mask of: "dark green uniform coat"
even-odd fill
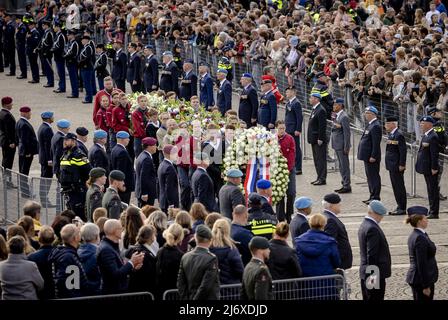
[[[252,258],[245,268],[243,275],[242,291],[241,296],[241,300],[273,300],[272,283],[272,277],[268,267],[265,263],[260,260],[256,258]]]

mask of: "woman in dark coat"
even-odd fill
[[[421,206],[408,207],[408,216],[406,220],[414,229],[408,239],[408,243],[410,262],[410,267],[407,274],[406,282],[411,286],[414,300],[433,300],[434,292],[434,285],[438,279],[438,266],[435,258],[436,252],[436,246],[433,241],[431,241],[425,230],[428,225],[428,220],[426,216],[428,215],[428,209]]]
[[[164,291],[177,288],[177,280],[180,263],[183,253],[178,246],[182,241],[184,237],[184,228],[177,223],[173,223],[163,234],[166,242],[162,248],[158,251],[157,256],[156,270],[157,288],[156,294],[158,299],[162,299]]]
[[[271,250],[267,264],[271,273],[273,280],[298,278],[302,276],[302,271],[295,250],[288,245],[287,240],[289,233],[289,226],[286,222],[282,222],[277,225],[273,238],[269,241]]]

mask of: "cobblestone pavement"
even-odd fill
[[[31,121],[36,131],[40,123],[40,112],[47,110],[55,111],[55,119],[67,118],[71,121],[73,130],[79,126],[85,126],[92,132],[94,128],[92,122],[92,105],[82,104],[83,92],[78,99],[66,99],[64,94],[54,94],[51,89],[42,88],[45,79],[41,77],[41,84],[32,85],[20,80],[0,74],[0,96],[11,96],[15,99],[13,112],[17,119],[20,106],[27,105],[32,108],[33,116]],[[354,266],[347,274],[351,289],[350,299],[360,299],[361,295],[358,277],[359,253],[357,234],[358,227],[366,212],[366,206],[360,201],[368,198],[368,190],[364,175],[362,163],[355,162],[355,173],[352,177],[353,194],[343,195],[343,213],[341,218],[347,227],[354,254]],[[404,217],[386,216],[381,225],[385,232],[391,248],[393,267],[392,277],[387,280],[386,299],[412,299],[411,290],[405,282],[405,276],[408,268],[407,237],[411,231],[411,227],[403,223]],[[435,299],[448,299],[448,240],[447,236],[448,224],[448,201],[443,201],[441,205],[441,219],[437,221],[431,220],[428,231],[431,238],[436,242],[438,250],[437,257],[439,264],[440,274],[436,289]],[[297,177],[297,195],[308,195],[316,202],[314,212],[321,210],[320,201],[324,195],[340,187],[340,178],[339,173],[334,171],[330,163],[327,185],[323,186],[311,186],[310,182],[314,180],[315,174],[310,151],[310,147],[306,145],[306,157],[303,166],[303,175]],[[395,202],[387,173],[382,166],[382,200],[389,209],[395,209]],[[415,190],[417,195],[426,197],[425,185],[422,178],[418,177]],[[38,177],[40,173],[37,156],[34,158],[30,175]],[[418,204],[427,206],[427,200],[423,197],[408,199],[408,205]],[[447,173],[442,181],[442,193],[448,193]],[[409,168],[406,180],[409,193],[411,189],[410,170]],[[16,156],[14,171],[18,169],[18,160]],[[234,107],[238,100],[234,94]],[[283,112],[279,111],[279,118],[283,118]],[[354,137],[356,146],[358,137]],[[70,88],[69,81],[66,88]],[[89,141],[88,146],[93,142]]]

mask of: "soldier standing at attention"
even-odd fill
[[[90,170],[89,175],[89,180],[87,181],[88,189],[86,195],[86,204],[85,202],[86,217],[88,221],[93,221],[93,212],[98,208],[102,206],[102,200],[104,192],[104,187],[106,183],[107,179],[106,172],[103,168],[97,167]]]
[[[126,188],[124,181],[125,181],[125,174],[119,170],[113,170],[109,175],[109,187],[106,191],[102,199],[102,207],[106,209],[108,213],[107,217],[110,219],[119,219],[121,213],[124,208],[118,192],[125,192]]]
[[[179,71],[177,66],[173,59],[173,53],[169,51],[165,51],[162,56],[163,64],[163,70],[161,71],[160,84],[160,89],[166,92],[173,91],[178,95],[178,75]]]

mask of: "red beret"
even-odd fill
[[[154,138],[151,137],[147,137],[142,140],[142,144],[146,146],[155,146],[157,144],[157,140]]]
[[[2,105],[8,105],[12,103],[13,99],[10,97],[3,97],[1,101]]]
[[[31,110],[31,108],[27,106],[23,106],[18,110],[23,113],[30,112]]]

